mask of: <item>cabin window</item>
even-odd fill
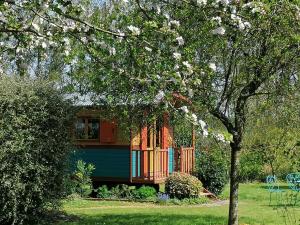
[[[99,119],[89,118],[78,118],[75,124],[75,138],[78,140],[95,140],[99,139]]]
[[[88,119],[88,139],[98,139],[99,137],[99,120],[97,119]]]
[[[80,118],[81,119],[77,119],[75,126],[75,135],[76,139],[85,139],[85,120]]]

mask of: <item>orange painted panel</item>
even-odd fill
[[[107,121],[101,121],[100,128],[100,141],[103,143],[112,143],[116,141],[116,124],[115,122]]]
[[[164,116],[162,131],[162,149],[167,149],[169,146],[169,135],[170,137],[169,130],[169,118],[168,114],[165,113]]]

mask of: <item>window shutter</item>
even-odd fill
[[[101,121],[100,130],[100,141],[103,143],[112,143],[116,141],[116,126],[115,122],[107,121]]]

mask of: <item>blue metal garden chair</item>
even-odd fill
[[[289,189],[293,192],[292,193],[290,196],[290,199],[292,204],[295,205],[297,204],[298,196],[298,195],[300,191],[300,173],[291,173],[286,176],[286,180],[288,184]]]
[[[276,197],[276,202],[278,206],[278,203],[281,203],[282,199],[282,195],[284,192],[284,190],[280,189],[279,185],[278,185],[276,176],[274,175],[270,175],[266,177],[266,182],[268,186],[268,190],[270,194],[269,205],[271,205],[272,198],[272,194],[275,193]]]

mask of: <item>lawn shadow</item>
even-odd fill
[[[227,218],[223,217],[207,215],[195,216],[197,215],[173,215],[151,214],[137,214],[135,213],[133,214],[107,214],[95,216],[82,216],[78,221],[70,223],[62,223],[65,225],[69,225],[67,224],[74,225],[139,225],[143,224],[152,225],[212,225],[223,225],[227,224]]]
[[[291,189],[287,186],[289,185],[279,185],[279,188],[282,190],[289,190]],[[263,185],[260,185],[260,188],[263,189],[268,190],[269,189],[267,184]]]

